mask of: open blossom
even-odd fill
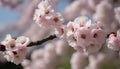
[[[109,35],[109,38],[107,40],[107,47],[112,50],[117,51],[119,51],[120,49],[120,32],[118,30],[117,35],[113,33]]]
[[[83,16],[81,17],[76,18],[73,22],[69,22],[67,25],[67,30],[66,37],[67,35],[67,40],[70,46],[71,45],[75,50],[79,51],[82,51],[88,53],[93,53],[99,50],[104,42],[105,41],[105,37],[106,35],[104,30],[100,27],[98,23],[94,21],[89,19],[88,17]]]
[[[66,39],[66,25],[62,25],[60,26],[55,28],[55,35],[60,38],[65,39]]]
[[[15,47],[15,39],[11,37],[12,36],[8,34],[4,40],[4,41],[1,42],[1,44],[5,45],[7,50],[9,49],[13,49],[11,48]]]
[[[24,36],[23,36],[16,38],[11,37],[11,35],[7,35],[4,41],[1,42],[1,44],[5,46],[5,51],[3,52],[4,56],[7,60],[16,64],[18,64],[22,62],[25,57],[25,56],[27,53],[27,46],[30,42],[29,38]]]
[[[64,19],[61,14],[56,12],[54,7],[51,3],[51,1],[47,0],[40,2],[39,6],[38,4],[38,9],[36,9],[34,16],[34,18],[35,22],[39,24],[41,26],[50,26],[55,27],[61,25],[64,21]]]

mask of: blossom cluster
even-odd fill
[[[68,43],[76,50],[78,51],[82,51],[88,53],[93,53],[99,50],[102,46],[105,41],[105,37],[106,35],[104,29],[102,29],[98,22],[92,20],[85,16],[80,17],[76,18],[73,22],[69,22],[67,25],[67,31],[66,35]]]
[[[64,20],[60,14],[56,13],[54,8],[52,4],[51,6],[51,2],[48,1],[50,0],[46,0],[41,2],[40,3],[38,6],[39,10],[38,8],[35,12],[35,16],[34,19],[36,22],[37,23],[42,26],[50,26],[54,27],[55,31],[55,34],[61,38],[65,38],[68,42],[70,46],[71,45],[74,49],[79,51],[83,51],[87,53],[93,53],[99,50],[102,46],[105,41],[106,32],[105,34],[105,32],[99,24],[99,22],[93,20],[85,16],[76,18],[72,23],[72,21],[67,24],[68,25],[63,25],[63,22]]]
[[[44,27],[48,26],[47,27],[53,26],[51,27],[57,27],[61,25],[62,22],[63,24],[64,20],[64,19],[60,13],[56,12],[55,7],[53,3],[54,2],[49,0],[45,0],[39,3],[41,4],[38,5],[38,9],[35,10],[34,18],[35,22],[39,24],[41,26],[46,26]]]
[[[3,53],[4,56],[7,60],[8,61],[12,62],[16,64],[18,64],[22,62],[23,60],[23,58],[24,60],[27,53],[27,46],[30,42],[30,39],[27,37],[23,36],[17,37],[19,38],[14,37],[10,37],[12,36],[8,34],[5,39],[1,42],[0,46],[0,50],[4,52]]]

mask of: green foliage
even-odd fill
[[[101,69],[120,69],[120,61],[118,60],[116,61],[109,61],[103,64]]]
[[[71,69],[70,58],[71,60],[71,53],[67,54],[69,55],[61,56],[60,55],[58,60],[59,62],[57,65],[56,69],[60,68],[65,69]]]

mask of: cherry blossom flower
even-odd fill
[[[113,34],[110,34],[108,39],[107,40],[107,47],[112,50],[117,51],[119,51],[120,49],[120,35],[119,37],[120,32],[118,30],[117,34],[111,33]]]
[[[10,36],[12,35],[8,34],[4,40],[4,41],[1,42],[1,44],[5,45],[7,50],[13,49],[15,46],[15,39]]]
[[[21,63],[25,57],[27,53],[27,46],[30,42],[30,39],[27,37],[23,36],[17,37],[19,38],[11,37],[12,36],[8,34],[4,40],[4,41],[1,42],[2,45],[4,45],[0,47],[4,48],[2,47],[5,46],[5,49],[3,53],[5,58],[9,61],[14,63],[17,64]]]
[[[19,64],[24,60],[27,53],[27,49],[25,48],[21,50],[9,51],[5,51],[4,53],[4,57],[8,60],[6,61],[12,62],[16,64]]]
[[[67,25],[67,30],[66,37],[67,35],[67,40],[70,46],[71,45],[75,50],[80,51],[82,51],[88,53],[93,53],[97,51],[101,48],[103,43],[104,43],[106,34],[105,35],[105,31],[101,28],[102,27],[98,25],[100,24],[95,21],[88,18],[88,17],[83,16],[81,17],[76,18],[73,22],[69,22]]]
[[[38,25],[43,26],[47,27],[45,26],[50,26],[55,27],[61,25],[62,22],[63,24],[64,20],[64,19],[61,14],[56,12],[54,7],[49,0],[47,0],[40,2],[40,4],[38,5],[38,9],[36,9],[34,17],[35,22],[39,24]]]
[[[55,28],[55,35],[60,38],[62,39],[66,39],[66,25],[62,25],[60,26]]]

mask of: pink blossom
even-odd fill
[[[103,29],[99,28],[96,29],[94,29],[91,31],[91,35],[90,36],[94,38],[92,38],[95,42],[96,40],[98,44],[99,43],[103,44],[105,41],[105,36],[102,35],[105,35],[105,31],[104,33]]]
[[[21,36],[17,38],[16,41],[16,46],[27,46],[30,42],[29,38],[24,36]]]
[[[24,60],[27,53],[26,51],[28,51],[26,49],[22,49],[22,50],[9,51],[4,52],[4,57],[8,60],[6,61],[12,62],[16,64],[20,64],[23,60],[23,58]]]
[[[110,34],[109,38],[107,40],[107,47],[112,50],[117,51],[119,51],[120,49],[120,41],[118,37],[114,34]]]
[[[66,25],[62,25],[60,26],[55,28],[55,33],[57,37],[61,38],[66,39]]]
[[[67,40],[70,46],[71,45],[75,50],[79,51],[82,51],[88,53],[93,53],[99,50],[102,46],[102,45],[105,41],[105,35],[106,37],[105,31],[101,28],[97,22],[89,19],[88,17],[83,16],[81,17],[76,18],[73,22],[69,22],[67,25],[67,30],[66,37],[67,35]]]
[[[38,25],[43,26],[50,26],[55,27],[61,25],[62,22],[63,24],[64,20],[64,19],[61,14],[56,12],[54,7],[52,5],[50,1],[48,0],[47,0],[40,2],[40,4],[38,6],[38,8],[35,12],[34,19],[37,24],[38,22]]]
[[[74,35],[75,35],[77,42],[77,44],[83,47],[87,46],[87,45],[90,41],[90,36],[89,32],[90,34],[90,30],[84,27],[81,27],[80,29],[76,31]],[[86,44],[86,42],[87,42],[87,43]]]
[[[5,39],[0,43],[4,45],[5,45],[6,49],[9,50],[13,49],[15,47],[15,43],[16,43],[14,38],[12,38],[10,34],[8,34]]]
[[[17,38],[13,37],[15,38],[11,37],[11,35],[7,35],[4,41],[3,41],[0,43],[4,45],[6,50],[3,52],[4,56],[7,60],[16,64],[18,64],[22,62],[25,57],[27,53],[27,46],[30,42],[29,38],[24,36],[22,36]]]

